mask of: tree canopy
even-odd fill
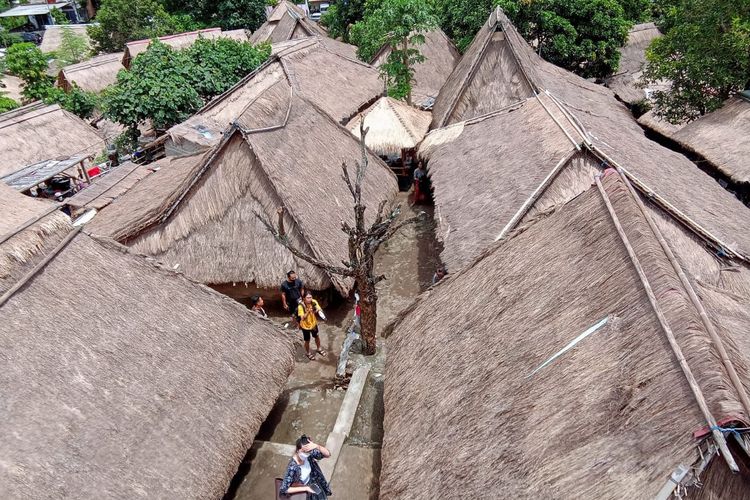
[[[185,14],[206,26],[218,26],[225,30],[238,29],[246,29],[254,32],[266,19],[265,12],[266,0],[221,0],[217,1],[207,0],[164,0],[164,6],[169,12]]]
[[[65,66],[83,61],[90,57],[91,49],[87,40],[84,36],[76,34],[73,30],[68,27],[63,27],[61,30],[61,40],[60,47],[55,52],[55,56],[60,66]]]
[[[434,0],[435,9],[440,21],[441,28],[454,42],[459,51],[463,53],[471,43],[476,33],[486,21],[492,9],[493,0]]]
[[[537,0],[530,2],[523,0],[497,0],[497,3],[514,23],[524,38],[535,46],[542,57],[555,64],[585,77],[603,78],[617,70],[620,56],[619,48],[625,43],[631,23],[627,20],[622,6],[615,0]]]
[[[664,0],[656,4],[661,17],[657,20],[665,35],[654,41],[647,52],[648,61],[643,78],[645,84],[667,81],[672,83],[667,91],[655,91],[652,96],[656,114],[674,123],[690,120],[721,107],[724,101],[734,93],[750,87],[750,0]]]
[[[330,6],[325,14],[321,17],[321,22],[328,30],[330,36],[334,38],[342,38],[343,42],[351,43],[350,36],[350,29],[353,25],[362,20],[365,14],[365,8],[366,0],[342,0]]]
[[[156,129],[166,129],[186,119],[213,97],[227,90],[244,76],[254,70],[270,56],[270,45],[254,46],[248,43],[225,38],[213,39],[200,39],[188,49],[176,50],[158,41],[152,42],[146,51],[138,55],[133,62],[129,71],[122,71],[118,74],[117,83],[105,91],[103,99],[104,116],[127,127],[134,132],[139,125],[150,119]]]
[[[350,33],[351,40],[358,46],[358,57],[369,62],[383,45],[388,44],[391,50],[388,60],[380,68],[389,90],[389,94],[396,98],[410,100],[414,64],[425,61],[417,46],[424,43],[424,33],[437,27],[437,18],[430,3],[423,0],[368,0],[364,18],[352,27]]]

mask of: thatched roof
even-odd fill
[[[725,103],[723,107],[696,120],[689,123],[674,133],[670,137],[688,150],[698,154],[707,160],[712,166],[735,182],[740,183],[750,184],[750,110],[750,101],[740,97],[733,97]]]
[[[0,176],[6,175],[30,164],[49,159],[59,159],[81,154],[98,155],[105,147],[104,142],[95,129],[76,116],[62,109],[57,105],[47,105],[37,102],[0,115],[0,149],[3,153],[0,157]]]
[[[636,24],[629,32],[627,42],[620,50],[620,63],[617,72],[608,79],[606,83],[619,99],[628,104],[635,104],[647,98],[645,89],[637,86],[640,80],[646,60],[645,51],[653,40],[662,35],[654,23]]]
[[[292,3],[287,0],[280,0],[269,16],[267,21],[256,30],[250,37],[250,41],[254,44],[265,42],[275,43],[293,39],[304,38],[310,36],[326,36],[325,30],[316,23],[308,19],[303,9]]]
[[[667,138],[671,138],[674,133],[684,126],[684,123],[678,124],[673,124],[664,119],[657,116],[654,110],[650,110],[639,117],[637,122],[645,128],[658,133]]]
[[[58,75],[57,82],[58,86],[67,91],[71,89],[73,83],[77,84],[81,89],[91,92],[99,92],[116,82],[117,73],[125,67],[122,64],[123,52],[108,54],[101,55],[80,63],[67,66],[61,69]]]
[[[454,271],[467,265],[502,233],[516,226],[527,213],[556,206],[579,194],[590,184],[590,173],[607,164],[622,166],[639,187],[718,247],[745,257],[750,256],[750,210],[684,157],[648,139],[625,106],[617,102],[610,90],[582,79],[541,59],[521,38],[499,9],[483,28],[441,93],[432,116],[439,121],[458,116],[472,118],[430,133],[420,147],[420,154],[429,160],[428,169],[434,187],[439,238],[444,242],[443,260]],[[466,58],[477,61],[473,68],[464,65]],[[468,90],[452,94],[442,94],[460,87]],[[479,75],[493,75],[494,80],[479,79]],[[478,55],[477,43],[487,49]],[[461,71],[471,72],[464,77],[456,76]]]
[[[414,148],[424,137],[427,132],[431,119],[431,113],[418,110],[401,101],[388,97],[382,97],[374,104],[350,122],[347,127],[356,137],[360,138],[360,124],[364,119],[364,127],[370,130],[366,137],[366,144],[371,150],[380,155],[394,154],[399,155],[402,149]]]
[[[62,41],[62,33],[64,29],[70,29],[75,35],[84,37],[89,46],[91,45],[90,39],[87,32],[87,28],[92,25],[88,24],[69,24],[67,25],[48,25],[44,28],[42,41],[39,47],[41,51],[47,53],[56,51],[60,48]]]
[[[23,99],[22,91],[23,89],[23,81],[19,78],[15,76],[4,74],[0,75],[0,95],[10,98],[20,103]]]
[[[209,28],[200,30],[159,37],[159,41],[176,49],[182,49],[190,46],[200,38],[214,39],[222,36],[222,32],[221,28]],[[129,42],[127,43],[123,54],[122,63],[125,68],[129,68],[132,61],[137,55],[145,51],[151,43],[151,39],[145,39]],[[236,34],[232,33],[231,38],[236,38]]]
[[[705,417],[672,348],[601,193],[593,187],[553,213],[510,235],[465,271],[449,277],[423,295],[397,321],[387,345],[384,436],[380,493],[383,498],[653,498],[669,481],[680,465],[691,471],[683,483],[690,498],[747,498],[750,493],[745,477],[725,473],[726,465],[715,453]],[[720,272],[732,264],[707,251],[681,224],[650,203],[643,212],[620,176],[613,173],[602,178],[604,191],[691,372],[712,416],[724,426],[746,425],[750,416],[740,401],[741,386],[735,386],[724,368],[733,366],[745,388],[750,386],[747,348],[750,344],[750,268],[739,262],[732,272]],[[646,217],[653,217],[678,259],[673,265]],[[729,357],[723,363],[706,325],[713,325]],[[693,303],[676,269],[686,273],[700,299]],[[575,339],[580,341],[542,369],[538,368]],[[703,490],[689,486],[695,475],[704,483]],[[734,447],[738,463],[748,460],[739,447]],[[437,445],[450,449],[443,453],[424,453]],[[707,324],[700,319],[700,306],[708,310]],[[730,275],[737,288],[724,281]]]
[[[171,128],[168,132],[174,144],[181,147],[182,153],[195,151],[195,147],[211,146],[218,143],[224,130],[244,113],[265,90],[278,83],[287,87],[287,94],[292,89],[325,111],[339,123],[346,123],[361,110],[378,98],[383,93],[383,84],[376,69],[362,62],[346,57],[343,43],[320,37],[312,37],[290,44],[285,44],[284,48],[275,52],[263,65],[226,92],[213,100],[188,120]]]
[[[56,244],[70,229],[70,221],[68,217],[57,209],[57,204],[43,200],[35,199],[21,194],[0,182],[0,211],[3,215],[0,219],[0,292],[5,292],[14,282],[15,273],[19,268],[23,268],[33,262],[37,254],[50,242]],[[27,224],[26,230],[16,233],[16,229]]]
[[[461,57],[453,42],[449,39],[441,29],[437,28],[436,30],[424,33],[425,42],[417,47],[426,60],[414,66],[414,79],[412,91],[412,100],[415,105],[426,107],[430,107],[437,96],[441,88],[448,78]],[[386,43],[371,61],[372,66],[379,67],[386,62],[391,51],[390,46]]]
[[[95,179],[91,185],[80,191],[74,196],[66,200],[66,204],[71,207],[77,212],[81,212],[90,209],[100,210],[133,187],[139,181],[168,162],[162,159],[146,166],[128,162],[116,167],[111,171]]]
[[[3,458],[0,480],[5,498],[62,498],[71,496],[95,498],[220,498],[284,386],[294,362],[291,338],[269,322],[256,317],[240,304],[130,253],[112,242],[101,241],[79,232],[58,253],[46,252],[51,261],[0,306],[0,336],[5,367],[0,374],[0,388],[5,402],[0,409],[0,454]]]
[[[339,263],[348,253],[347,238],[340,228],[340,220],[353,219],[351,196],[341,177],[341,161],[351,165],[361,156],[358,140],[314,104],[295,94],[281,80],[259,96],[238,120],[238,129],[228,131],[221,143],[206,152],[191,156],[166,158],[169,163],[140,182],[96,216],[89,226],[93,232],[115,238],[140,252],[153,256],[170,267],[176,266],[194,280],[209,284],[253,282],[259,287],[275,289],[289,267],[297,269],[312,289],[325,289],[333,285],[342,293],[347,294],[352,283],[331,276],[295,258],[271,237],[253,214],[261,213],[275,222],[277,206],[286,208],[285,226],[290,237],[297,246],[331,263]],[[386,165],[371,153],[370,165],[365,181],[363,195],[370,219],[381,200],[391,198],[397,191],[396,179]]]

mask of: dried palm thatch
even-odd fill
[[[95,129],[76,116],[62,109],[57,105],[47,105],[37,102],[0,115],[0,149],[3,153],[0,157],[0,176],[6,175],[23,167],[43,160],[67,158],[75,155],[84,154],[96,155],[105,148],[104,142]]]
[[[662,35],[654,23],[636,24],[629,32],[627,42],[620,50],[620,63],[617,72],[606,80],[606,84],[615,94],[619,99],[628,104],[632,105],[645,100],[647,96],[644,88],[638,86],[646,62],[645,51],[653,40]]]
[[[382,97],[374,104],[355,118],[346,126],[356,138],[360,138],[360,125],[364,120],[364,127],[369,129],[366,139],[367,147],[379,155],[400,154],[402,150],[414,148],[424,137],[428,130],[431,119],[431,113],[415,109],[402,101],[398,101],[389,97]]]
[[[62,36],[63,30],[70,30],[77,36],[84,37],[88,45],[90,46],[91,42],[87,32],[87,28],[92,25],[88,24],[71,24],[67,25],[48,25],[44,28],[42,41],[39,47],[42,52],[47,53],[51,53],[60,49],[62,41]]]
[[[277,84],[287,86],[287,95],[292,89],[324,110],[339,123],[345,123],[380,96],[384,88],[377,70],[361,62],[346,57],[345,44],[318,37],[311,37],[276,50],[269,60],[226,92],[212,101],[188,120],[171,128],[168,132],[172,142],[167,144],[167,153],[172,154],[185,154],[218,144],[225,129],[237,120],[256,99],[269,88]]]
[[[716,169],[736,183],[750,184],[750,141],[746,140],[750,132],[750,101],[740,97],[733,97],[725,103],[723,107],[696,120],[686,125],[674,133],[670,137],[688,150],[703,157]]]
[[[673,124],[666,120],[657,116],[654,110],[650,110],[638,118],[637,122],[645,128],[656,132],[665,137],[669,138],[684,126],[684,123],[677,124]]]
[[[461,57],[453,43],[440,28],[424,34],[425,42],[416,47],[426,60],[414,66],[414,78],[412,92],[413,103],[421,107],[429,108]],[[386,62],[391,52],[390,45],[386,44],[380,50],[372,59],[371,63],[374,67],[379,67]]]
[[[222,30],[221,37],[233,39],[237,41],[244,42],[249,41],[249,37],[247,31],[244,29],[237,29],[233,30],[228,30],[226,31]]]
[[[110,85],[116,83],[117,73],[125,67],[122,64],[123,52],[108,54],[101,55],[80,63],[67,66],[61,69],[57,78],[57,85],[65,91],[69,91],[72,87],[74,83],[83,90],[91,92],[100,92]]]
[[[749,416],[738,395],[750,386],[750,365],[742,349],[750,339],[748,328],[718,332],[743,385],[732,384],[699,312],[700,303],[694,303],[646,217],[655,206],[643,211],[619,175],[606,175],[600,191],[592,187],[554,213],[512,234],[482,256],[473,266],[426,292],[396,321],[389,348],[385,394],[385,429],[380,492],[386,498],[466,497],[471,498],[654,498],[663,487],[675,487],[669,476],[683,465],[709,485],[724,475],[725,462],[716,456],[713,439],[705,439],[707,420],[697,401],[702,397],[709,413],[724,425],[745,425]],[[544,362],[587,330],[590,334],[540,370]],[[734,498],[746,498],[750,492],[745,481],[733,481]],[[689,499],[705,493],[692,486],[691,473],[682,481]],[[696,382],[689,384],[676,355],[680,351]],[[448,446],[449,453],[424,453],[436,446]],[[645,283],[651,285],[654,303],[647,297]],[[667,328],[673,333],[677,350],[668,340]],[[750,294],[736,300],[750,305]],[[621,225],[624,237],[618,233],[615,216]],[[657,306],[662,313],[663,325],[655,313]],[[636,259],[644,274],[636,272]],[[674,220],[677,230],[687,232]]]
[[[0,219],[0,291],[4,291],[11,286],[13,271],[17,268],[27,266],[45,247],[49,242],[55,244],[70,230],[70,219],[57,209],[59,205],[25,196],[0,182],[0,210],[3,215]],[[27,227],[22,231],[18,231],[18,227]]]
[[[73,495],[82,498],[169,498],[221,498],[253,438],[283,389],[294,362],[290,337],[226,297],[127,252],[122,246],[78,233],[57,253],[49,253],[50,262],[0,306],[0,335],[5,366],[0,375],[4,403],[1,409],[0,450],[4,463],[0,476],[5,498],[61,498]]]
[[[3,74],[0,78],[0,95],[10,98],[20,103],[23,99],[22,91],[23,89],[23,81],[19,78],[11,75]]]
[[[306,15],[305,11],[287,0],[280,0],[269,16],[267,21],[256,30],[250,37],[251,43],[255,44],[263,42],[268,42],[275,43],[312,36],[327,36],[325,30],[316,23],[309,20]]]
[[[82,190],[70,199],[66,200],[66,204],[76,213],[80,213],[86,210],[93,209],[100,210],[133,187],[139,181],[156,170],[167,164],[167,160],[161,159],[147,166],[128,162],[119,166],[102,176],[95,179],[92,185]]]
[[[187,48],[200,38],[206,38],[211,39],[218,38],[223,35],[221,28],[210,28],[200,30],[159,37],[159,41],[176,49]],[[139,54],[145,51],[151,43],[151,39],[145,39],[129,42],[127,43],[123,54],[122,65],[126,68],[130,68],[133,59]]]
[[[441,121],[457,115],[475,118],[429,133],[420,149],[420,154],[429,160],[428,171],[432,175],[441,238],[445,242],[443,260],[461,267],[472,261],[491,239],[516,226],[550,187],[563,193],[553,205],[565,201],[590,185],[590,181],[573,174],[555,180],[567,163],[569,151],[585,150],[589,167],[600,168],[607,165],[623,167],[640,190],[650,196],[713,244],[736,256],[747,258],[750,254],[750,213],[746,207],[688,160],[648,139],[625,106],[615,100],[610,90],[586,81],[541,59],[518,34],[499,8],[490,18],[449,80],[435,105],[433,118],[442,115]],[[499,83],[478,80],[480,75],[491,75],[497,67],[507,68],[507,73],[498,73]],[[487,107],[501,106],[493,112],[477,118]],[[509,85],[508,74],[522,79]],[[466,57],[476,63],[471,67],[463,65]],[[518,95],[518,89],[525,89],[526,95]],[[477,43],[485,48],[478,52]],[[587,173],[588,167],[577,171]],[[453,94],[442,94],[457,89]]]
[[[275,288],[287,269],[297,268],[311,288],[322,290],[334,285],[341,294],[347,294],[352,284],[297,260],[268,234],[254,214],[259,213],[275,220],[277,207],[284,206],[287,232],[295,245],[320,259],[337,264],[348,254],[347,237],[340,229],[340,221],[353,219],[351,197],[343,180],[338,182],[342,160],[350,164],[360,158],[359,144],[351,134],[313,104],[290,92],[283,80],[262,93],[237,121],[237,129],[230,130],[220,144],[204,153],[187,157],[166,159],[172,163],[144,179],[95,217],[89,226],[94,233],[112,237],[181,271],[193,279],[207,284],[252,283],[261,288]],[[370,153],[371,166],[364,184],[363,198],[368,207],[377,207],[380,201],[390,199],[397,191],[396,179],[385,164]]]

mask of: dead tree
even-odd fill
[[[342,162],[343,178],[352,196],[354,203],[354,226],[342,220],[341,229],[348,237],[348,259],[342,261],[343,266],[332,265],[306,253],[293,246],[285,232],[283,220],[284,207],[278,208],[278,226],[274,226],[268,219],[256,212],[257,216],[274,238],[295,256],[331,274],[353,278],[360,295],[361,319],[360,334],[365,343],[365,354],[372,355],[376,350],[377,305],[378,299],[376,285],[385,279],[385,275],[374,276],[375,254],[381,245],[395,235],[401,227],[418,221],[423,215],[423,211],[415,216],[399,222],[395,222],[400,213],[400,204],[386,213],[387,199],[380,202],[374,222],[367,229],[365,221],[366,206],[362,202],[362,184],[369,162],[365,142],[367,130],[360,125],[362,161],[356,163],[353,181],[346,163]]]

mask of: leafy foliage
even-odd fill
[[[185,25],[184,21],[170,15],[157,0],[103,0],[95,18],[97,23],[87,28],[88,34],[94,44],[95,50],[99,52],[115,52],[123,49],[126,43],[133,40],[145,39],[162,36],[178,32]]]
[[[52,78],[47,74],[48,62],[47,56],[43,54],[39,48],[32,43],[27,42],[15,44],[8,48],[5,58],[6,65],[9,72],[24,81],[22,93],[25,99],[30,100],[43,99],[49,93],[48,89],[52,87]]]
[[[74,83],[72,88],[68,93],[58,88],[50,86],[47,91],[47,95],[43,97],[43,101],[47,104],[58,104],[64,109],[71,112],[84,119],[91,117],[99,104],[99,99],[96,94],[82,90]]]
[[[176,50],[155,40],[146,51],[136,57],[129,71],[121,71],[118,75],[117,84],[105,91],[102,105],[105,116],[129,128],[137,138],[137,126],[150,119],[156,129],[166,129],[186,119],[213,97],[227,90],[239,80],[264,62],[270,56],[270,45],[253,46],[249,43],[223,38],[214,40],[200,39],[192,46],[183,50]]]
[[[63,27],[61,30],[61,41],[59,49],[55,53],[56,58],[61,66],[65,66],[83,61],[89,58],[91,50],[86,37],[76,34],[70,27]]]
[[[660,3],[660,26],[667,31],[664,36],[655,40],[647,52],[648,63],[643,78],[645,84],[667,80],[671,82],[671,88],[667,91],[656,91],[653,95],[655,113],[674,123],[692,119],[719,108],[727,98],[736,92],[750,87],[750,0],[672,0]]]
[[[266,0],[221,0],[217,1],[209,0],[164,0],[163,4],[169,12],[182,14],[192,18],[206,26],[218,26],[225,30],[238,29],[246,29],[254,32],[266,19],[265,12]]]
[[[437,27],[437,19],[432,8],[432,4],[424,0],[368,0],[364,18],[353,26],[350,33],[351,39],[358,47],[358,56],[365,61],[370,61],[384,44],[390,45],[391,52],[386,63],[382,65],[380,69],[388,87],[390,96],[410,100],[414,64],[425,61],[417,47],[425,41],[423,33]]]
[[[492,0],[434,0],[436,11],[439,18],[441,29],[453,40],[460,52],[464,52],[471,43],[476,33],[487,19],[492,9]]]
[[[0,47],[8,47],[14,44],[23,42],[22,38],[18,34],[9,32],[0,27]]]
[[[4,95],[0,91],[0,114],[17,108],[20,105],[14,100]]]
[[[633,23],[642,23],[648,21],[651,17],[653,4],[652,0],[617,0],[623,9],[625,17],[625,19]]]
[[[350,34],[350,30],[352,26],[364,18],[366,0],[342,0],[330,6],[326,12],[321,18],[321,24],[327,28],[330,36],[334,38],[341,38],[344,42],[351,43]]]
[[[497,0],[497,3],[514,23],[524,38],[535,46],[542,57],[555,64],[585,77],[603,78],[617,70],[620,56],[618,49],[625,43],[631,23],[626,20],[622,6],[615,0],[538,0],[531,2],[524,0]]]
[[[0,28],[3,28],[8,31],[23,26],[28,21],[22,17],[7,17],[5,18],[0,18]],[[4,11],[10,8],[11,4],[10,0],[0,0],[0,12]],[[4,30],[0,29],[0,33]]]
[[[70,24],[69,18],[60,10],[55,6],[50,12],[55,24],[58,25],[66,25]]]

